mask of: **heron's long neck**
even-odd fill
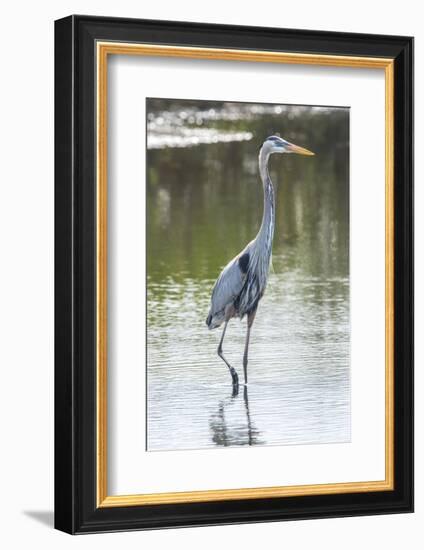
[[[263,185],[264,197],[264,205],[262,223],[257,236],[256,240],[262,244],[267,250],[271,251],[274,231],[275,219],[275,208],[274,189],[268,170],[268,166],[269,154],[264,153],[262,148],[259,154],[259,169]]]

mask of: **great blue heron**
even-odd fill
[[[259,153],[259,170],[263,185],[264,195],[264,204],[262,222],[257,236],[234,258],[224,267],[215,284],[212,291],[210,310],[206,322],[209,329],[217,328],[224,322],[224,326],[217,351],[218,355],[228,366],[234,386],[238,386],[238,376],[236,371],[224,357],[222,347],[224,338],[229,320],[234,317],[242,318],[247,314],[247,329],[243,359],[244,379],[247,385],[248,349],[251,329],[256,313],[259,301],[263,296],[267,282],[271,258],[275,219],[274,189],[268,170],[268,163],[270,155],[274,153],[295,153],[303,155],[315,155],[310,151],[293,144],[277,136],[270,136],[264,142]]]

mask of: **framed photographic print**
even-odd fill
[[[71,16],[55,23],[55,280],[55,526],[63,531],[77,533],[404,512],[413,510],[413,331],[412,172],[413,38],[404,37]]]

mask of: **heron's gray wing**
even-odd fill
[[[227,266],[223,269],[214,286],[211,299],[211,308],[210,312],[212,316],[221,312],[238,297],[242,289],[246,279],[247,268],[249,260],[249,256],[248,252],[243,252],[227,264]]]

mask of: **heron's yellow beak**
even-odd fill
[[[286,148],[289,152],[298,154],[302,155],[313,156],[316,154],[307,149],[290,143]]]

